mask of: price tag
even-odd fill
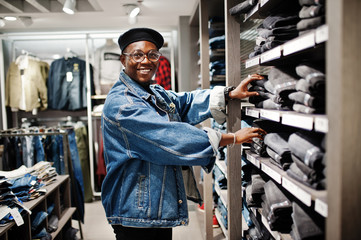
[[[73,73],[71,72],[67,72],[66,74],[66,78],[67,82],[72,82],[73,78]]]
[[[283,53],[285,56],[302,50],[315,46],[315,33],[313,32],[312,32],[302,35],[295,39],[288,42],[283,45]]]
[[[248,68],[254,66],[259,65],[259,56],[255,56],[257,57],[254,57],[250,59],[246,60],[245,67]]]
[[[0,208],[0,220],[6,216],[10,211],[11,210],[8,206],[4,205],[1,205]]]
[[[316,29],[316,34],[315,39],[317,40],[315,40],[317,44],[324,42],[326,42],[328,39],[328,27],[327,25],[323,25]]]
[[[18,227],[19,226],[20,226],[24,224],[24,221],[18,210],[18,208],[14,208],[10,210],[10,213],[14,219],[14,220]]]
[[[282,186],[286,189],[292,194],[300,200],[309,207],[311,206],[311,195],[292,182],[288,179],[284,177],[282,180]]]
[[[259,168],[260,168],[260,161],[257,159],[252,155],[251,154],[247,154],[247,159],[253,164]]]
[[[261,54],[261,63],[267,62],[272,60],[277,59],[281,57],[281,46],[277,46],[279,47],[276,47]]]
[[[259,110],[254,109],[250,108],[246,108],[246,115],[249,116],[256,118],[259,118]]]
[[[264,172],[273,179],[280,184],[281,184],[281,179],[282,179],[280,174],[265,164],[263,163],[262,162],[261,167],[262,171]]]
[[[261,117],[264,118],[278,122],[280,121],[280,112],[267,110],[261,109],[260,114]]]
[[[316,117],[315,120],[315,130],[321,132],[327,133],[328,131],[328,119],[325,117]]]
[[[282,123],[288,125],[301,128],[308,130],[312,130],[313,128],[313,117],[309,116],[303,116],[299,114],[288,113],[282,115]]]
[[[321,214],[322,216],[327,217],[328,215],[328,204],[327,204],[319,199],[316,199],[315,202],[315,211]]]

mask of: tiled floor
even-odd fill
[[[84,224],[82,224],[82,228],[84,240],[115,240],[115,236],[110,225],[106,221],[105,213],[100,201],[93,201],[95,202],[85,204],[85,215]],[[184,227],[179,227],[173,228],[173,240],[186,240],[190,239],[195,240],[202,240],[202,235],[201,228],[197,216],[197,208],[193,206],[190,206],[189,216],[190,220],[189,225]],[[219,240],[224,239],[220,229],[218,229],[215,232],[215,239]],[[79,228],[78,222],[73,220],[72,224],[74,228]]]

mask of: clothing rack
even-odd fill
[[[72,186],[72,193],[74,197],[75,205],[78,206],[79,200],[76,193],[75,194],[76,189],[75,184],[75,179],[73,170],[73,166],[71,157],[69,144],[68,139],[68,134],[65,130],[70,128],[61,128],[63,129],[55,128],[51,128],[43,129],[39,128],[40,130],[53,131],[55,132],[30,132],[35,130],[30,128],[28,129],[16,129],[0,130],[0,138],[7,137],[11,137],[34,136],[40,136],[59,135],[63,135],[63,143],[64,157],[65,169],[67,169],[70,176],[70,178]],[[80,232],[81,239],[84,239],[81,224],[79,211],[77,209],[76,213],[78,217],[79,230]]]

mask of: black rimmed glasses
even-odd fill
[[[147,55],[147,59],[152,62],[157,62],[162,54],[159,52],[155,50],[150,50],[146,55],[143,51],[139,50],[136,50],[131,53],[121,53],[124,55],[129,56],[136,62],[142,62],[145,58]]]

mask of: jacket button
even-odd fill
[[[184,225],[185,225],[185,221],[181,221],[181,224]]]
[[[178,170],[175,168],[177,167],[172,168],[174,169],[174,171]]]
[[[181,200],[178,201],[180,205],[181,204],[184,202]]]

